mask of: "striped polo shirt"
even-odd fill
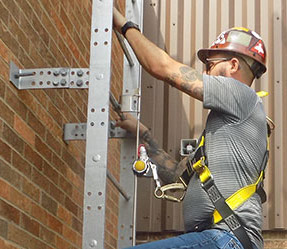
[[[262,101],[253,89],[242,83],[234,79],[220,76],[211,76],[203,74],[204,94],[203,104],[205,109],[211,109],[206,122],[206,139],[205,146],[208,166],[214,178],[215,183],[224,197],[227,198],[239,189],[245,186],[256,182],[260,174],[262,161],[266,150],[266,145],[267,141],[266,136],[267,132],[266,119]],[[208,224],[212,218],[214,207],[208,196],[202,188],[197,175],[195,174],[189,183],[187,193],[183,203],[184,221],[186,231],[194,231]],[[239,207],[235,211],[246,228],[251,241],[259,248],[263,248],[263,241],[261,232],[262,222],[262,206],[260,198],[256,192],[252,197]],[[211,226],[215,228],[230,230],[222,220],[221,222]]]

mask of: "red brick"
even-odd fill
[[[48,246],[37,238],[32,237],[29,243],[29,249],[40,249],[38,248],[44,249],[48,249]]]
[[[37,136],[36,135],[35,143],[35,147],[38,152],[49,161],[51,161],[52,155],[52,153],[48,146]]]
[[[43,163],[43,174],[48,178],[54,183],[57,185],[59,184],[59,174],[56,170],[52,168],[52,166],[45,161]]]
[[[20,211],[14,207],[3,200],[0,199],[0,213],[1,217],[7,219],[7,220],[16,223],[14,224],[19,224],[20,220]]]
[[[31,200],[26,197],[20,192],[17,190],[13,188],[11,188],[10,192],[9,201],[12,203],[17,207],[24,211],[29,213],[31,208]]]
[[[5,221],[1,219],[0,220],[0,236],[6,238],[7,238],[8,230],[8,223]],[[0,211],[1,213],[1,208]],[[0,244],[1,246],[1,242]]]
[[[78,208],[76,204],[68,197],[66,195],[65,202],[65,207],[76,216],[78,216]]]
[[[14,114],[8,106],[0,99],[0,108],[1,112],[0,114],[1,118],[5,121],[10,125],[13,126],[14,116]],[[0,82],[2,82],[1,79]]]
[[[17,248],[12,245],[11,242],[5,241],[0,237],[0,248],[3,249],[19,249],[19,247],[17,247]]]
[[[4,162],[5,161],[0,160],[0,176],[12,185],[19,189],[21,188],[22,180],[22,176],[21,176],[13,169]]]
[[[72,217],[72,228],[76,231],[81,235],[82,235],[82,229],[83,225],[82,222],[77,219],[78,218]]]
[[[28,113],[28,123],[31,128],[37,132],[35,133],[37,133],[42,137],[46,136],[45,135],[46,129],[44,125],[39,121],[33,113],[29,112]]]
[[[58,205],[56,201],[55,201],[47,195],[46,194],[42,192],[42,196],[41,205],[47,210],[51,213],[55,215],[56,217],[57,213]]]
[[[73,171],[83,179],[84,179],[84,170],[75,159],[66,149],[63,149],[62,156],[62,158]]]
[[[31,92],[27,91],[19,91],[18,95],[20,99],[30,110],[34,112],[36,111],[38,107],[38,103],[37,102],[33,96]],[[28,118],[29,116],[29,111],[28,113]],[[27,59],[26,57],[25,59]],[[29,122],[29,119],[28,120]]]
[[[23,193],[24,193],[35,201],[39,203],[40,199],[40,192],[39,188],[38,188],[32,183],[25,179],[23,179],[22,190],[23,188]]]
[[[56,154],[61,155],[61,150],[62,146],[60,142],[57,138],[56,139],[54,135],[49,132],[47,132],[46,139],[46,141],[47,145],[48,145],[54,150]]]
[[[31,177],[31,173],[32,169],[31,165],[21,156],[17,153],[13,151],[12,156],[12,165],[29,178]]]
[[[46,225],[48,223],[47,216],[48,218],[48,213],[43,208],[38,205],[34,203],[32,203],[31,208],[31,210],[30,215],[36,219],[40,222]]]
[[[9,144],[16,150],[21,154],[23,153],[24,149],[24,143],[22,139],[9,127],[5,124],[4,123],[3,130],[3,137],[7,142]]]
[[[18,19],[16,20],[19,21],[19,11],[20,13],[19,7],[14,3],[16,2],[9,0],[11,1],[6,1],[8,0],[4,1],[3,0],[4,4],[8,10],[12,13],[13,13],[14,18]]]
[[[0,156],[5,160],[8,162],[11,162],[11,156],[12,152],[10,147],[7,144],[0,140],[0,148],[1,148],[0,152]]]
[[[44,241],[51,245],[55,245],[56,240],[56,236],[54,232],[50,231],[50,230],[43,226],[40,226],[40,235],[39,237]]]
[[[38,117],[46,128],[50,130],[50,132],[56,136],[62,136],[62,126],[60,129],[60,127],[52,118],[47,112],[48,111],[42,110],[44,109],[39,108],[37,112]]]
[[[67,178],[79,191],[83,192],[84,188],[84,181],[70,169],[67,169],[67,173],[66,176]]]
[[[69,228],[68,226],[64,225],[63,226],[63,236],[71,242],[76,245],[77,243],[77,236],[76,232]]]
[[[56,246],[57,248],[66,249],[72,249],[72,247],[70,243],[69,243],[65,240],[58,236],[57,235],[56,242]]]
[[[39,223],[35,220],[28,216],[23,213],[21,215],[21,228],[22,226],[24,230],[29,232],[38,237],[39,237],[40,227]]]
[[[8,27],[10,31],[19,43],[21,43],[21,46],[24,47],[29,47],[29,40],[24,32],[22,31],[14,17],[11,16],[9,19]]]
[[[11,189],[12,187],[10,185],[0,178],[0,187],[1,185],[0,192],[0,197],[4,197],[2,198],[9,200],[10,196]]]
[[[27,108],[19,98],[8,88],[6,88],[6,95],[5,99],[6,103],[9,103],[9,106],[24,120],[26,120],[27,110]]]
[[[60,179],[60,187],[68,196],[72,196],[72,184],[67,181],[66,179],[61,176]]]
[[[0,40],[0,55],[3,60],[7,63],[9,63],[11,55],[9,50],[5,44],[4,44],[2,40]],[[0,18],[2,18],[2,11],[3,9],[1,7],[1,2],[0,5]]]
[[[69,225],[72,225],[72,216],[71,212],[67,210],[67,209],[60,205],[59,204],[58,213],[59,214],[57,214],[60,219],[65,223]]]
[[[77,189],[73,188],[72,198],[75,202],[77,205],[82,207],[83,205],[83,198],[84,198],[83,194],[78,191]]]
[[[9,13],[7,9],[3,4],[4,3],[0,2],[0,17],[3,22],[4,23],[8,23]]]
[[[35,169],[33,169],[32,172],[32,176],[31,178],[33,182],[46,192],[49,193],[50,188],[50,184],[51,184],[49,181],[45,176]]]
[[[43,168],[43,160],[39,155],[38,153],[33,150],[30,146],[26,144],[25,147],[24,151],[24,155],[26,159],[27,160],[33,165],[41,171]]]
[[[14,127],[15,129],[24,139],[26,141],[32,145],[35,145],[35,134],[31,128],[21,119],[16,115],[14,117]]]
[[[49,193],[51,196],[52,197],[57,201],[62,204],[64,204],[65,196],[65,195],[58,187],[53,184],[51,184],[50,187],[50,191]]]
[[[59,234],[62,234],[63,230],[63,225],[59,220],[52,216],[53,215],[48,214],[47,218],[48,224],[47,224],[49,228],[50,228],[54,231]]]
[[[57,170],[63,175],[66,176],[67,172],[67,167],[62,159],[63,158],[58,157],[55,153],[53,153],[52,158],[52,163]]]
[[[25,231],[15,226],[16,225],[9,224],[8,231],[8,239],[12,241],[25,248],[29,243],[32,237],[31,235],[30,235]]]
[[[31,54],[27,54],[27,53],[23,48],[19,46],[19,49],[17,58],[22,65],[24,65],[25,68],[34,68],[35,66],[35,62],[36,62],[32,57],[31,59]]]

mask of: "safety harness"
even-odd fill
[[[263,186],[264,171],[268,160],[269,152],[269,147],[267,141],[267,147],[261,166],[261,172],[256,182],[253,184],[243,187],[226,199],[222,195],[218,189],[215,183],[212,175],[207,165],[207,159],[205,153],[205,131],[199,140],[199,144],[192,158],[188,160],[187,167],[183,174],[181,175],[180,180],[185,186],[187,186],[194,172],[197,174],[200,180],[202,187],[208,195],[215,208],[213,215],[213,219],[214,225],[222,220],[223,220],[238,239],[241,243],[245,249],[252,248],[251,242],[244,227],[241,222],[239,218],[233,211],[247,200],[256,192],[260,195],[262,203],[266,201],[266,195]]]

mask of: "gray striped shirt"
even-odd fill
[[[261,99],[257,95],[253,89],[234,79],[220,76],[213,76],[203,75],[204,89],[204,108],[211,110],[208,116],[206,124],[206,153],[208,160],[208,165],[217,186],[224,197],[227,198],[239,189],[245,186],[256,182],[260,173],[263,157],[266,150],[266,136],[267,132],[266,117]],[[189,183],[187,192],[183,206],[185,227],[186,231],[193,231],[206,222],[208,218],[212,217],[214,207],[209,198],[202,188],[197,175],[194,175]],[[259,248],[263,248],[263,241],[261,233],[262,219],[262,207],[260,197],[255,193],[251,198],[234,211],[240,218],[247,230],[248,234],[252,241]],[[223,221],[212,227],[229,230]]]

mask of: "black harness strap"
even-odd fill
[[[201,184],[203,188],[208,195],[215,208],[221,216],[223,220],[241,243],[245,249],[252,249],[252,245],[249,237],[243,225],[237,216],[234,212],[229,206],[226,202],[226,199],[222,195],[215,184],[215,183],[211,174],[210,177]],[[195,172],[199,175],[201,173],[194,170],[193,165],[200,160],[205,159],[205,166],[207,166],[207,161],[205,153],[205,143],[201,141],[205,136],[205,129],[199,141],[201,146],[198,145],[195,152],[188,161],[186,166],[187,166],[186,170],[183,173],[180,178],[187,186],[192,176]],[[268,162],[264,158],[263,162],[264,161]]]

